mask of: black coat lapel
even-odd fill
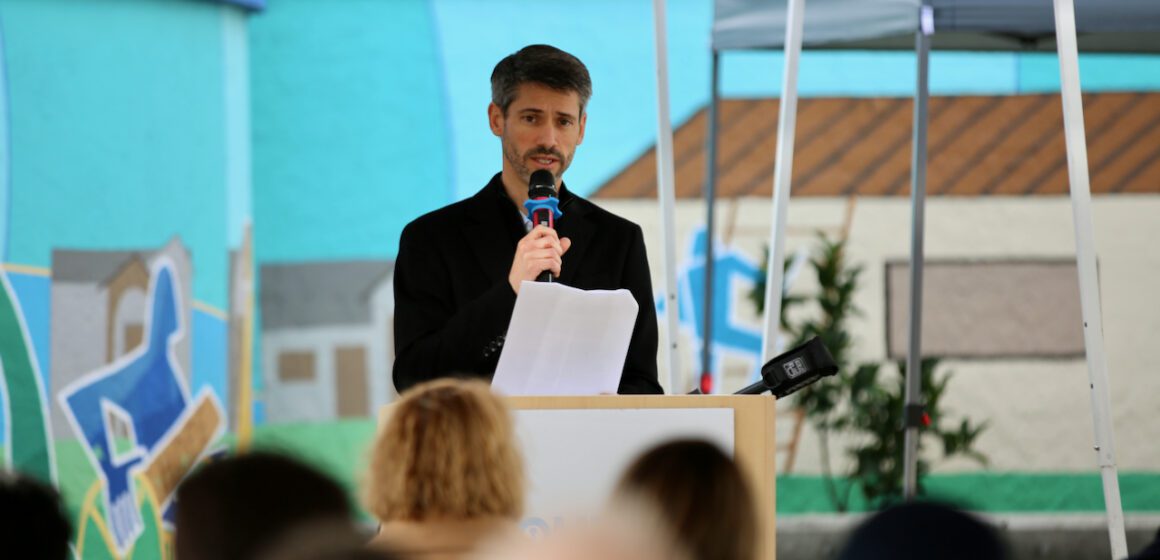
[[[491,200],[492,194],[486,188],[473,197],[470,211],[460,227],[466,249],[478,263],[485,278],[493,281],[508,278],[515,251],[515,244],[511,241],[510,226],[504,219],[513,217],[498,211],[495,201]]]

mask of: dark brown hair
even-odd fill
[[[504,58],[496,65],[491,76],[492,102],[500,108],[506,116],[510,104],[514,101],[519,86],[525,83],[537,83],[559,91],[570,91],[578,93],[582,115],[592,92],[592,85],[590,76],[586,67],[578,58],[557,48],[547,45],[530,45]]]
[[[715,445],[701,440],[675,440],[652,449],[637,459],[627,470],[618,484],[616,495],[623,498],[639,500],[646,507],[650,507],[679,543],[694,560],[755,560],[757,540],[757,515],[753,498],[743,475],[734,462]]]
[[[255,451],[215,461],[197,470],[178,486],[176,506],[176,556],[184,560],[250,560],[293,530],[312,523],[332,520],[337,523],[353,523],[352,511],[346,491],[329,476],[293,458],[269,451]]]

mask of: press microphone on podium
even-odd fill
[[[557,192],[554,175],[549,170],[541,169],[532,173],[529,182],[528,201],[524,202],[529,214],[533,226],[543,225],[554,229],[555,219],[561,215],[558,206]],[[553,282],[554,278],[550,271],[543,271],[537,278],[537,282]]]
[[[757,395],[767,391],[779,398],[785,397],[825,377],[836,375],[839,369],[832,356],[819,337],[815,336],[801,345],[775,357],[761,367],[761,379],[733,394],[740,395]],[[696,388],[688,394],[703,394],[700,388]]]
[[[751,385],[739,390],[734,394],[758,394],[769,391],[779,398],[787,396],[825,377],[836,375],[839,369],[832,356],[819,337],[815,336],[801,345],[773,358],[761,367],[761,379]]]

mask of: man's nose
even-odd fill
[[[538,140],[540,145],[544,147],[552,148],[556,147],[557,141],[557,132],[553,126],[545,126],[541,128]]]

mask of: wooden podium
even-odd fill
[[[759,559],[775,559],[775,398],[770,395],[750,396],[725,395],[637,396],[610,396],[588,397],[509,397],[505,399],[514,411],[529,473],[529,515],[542,515],[525,520],[525,529],[536,523],[551,524],[543,520],[561,513],[536,510],[555,507],[551,501],[605,500],[629,461],[646,448],[676,437],[702,437],[718,443],[728,451],[732,449],[734,459],[747,477],[755,496],[759,519]],[[569,486],[569,495],[554,492],[556,486]],[[574,504],[561,505],[566,508],[578,507]]]

